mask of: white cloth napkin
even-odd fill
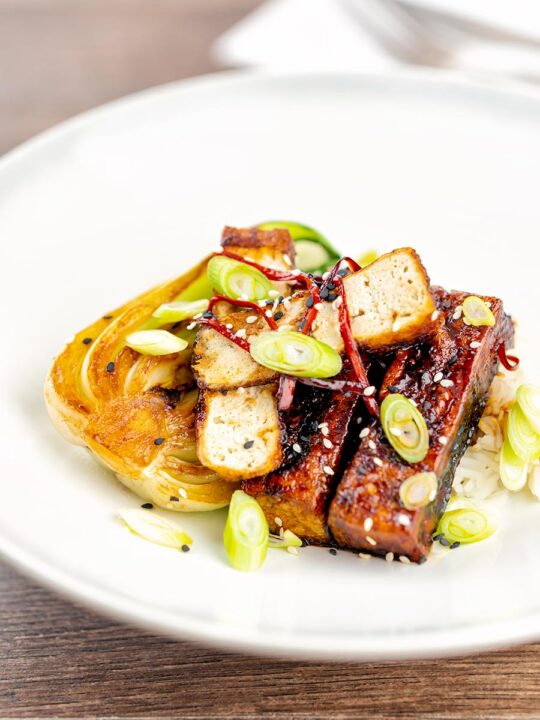
[[[387,52],[362,23],[354,18],[341,0],[269,0],[218,39],[214,47],[214,56],[225,65],[245,65],[274,70],[295,72],[304,71],[375,71],[402,64],[397,57]],[[415,0],[414,4],[403,0],[418,12],[427,11],[439,13],[471,23],[484,23],[494,29],[525,36],[540,43],[540,0]]]

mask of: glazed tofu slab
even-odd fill
[[[255,497],[265,513],[271,530],[277,533],[282,525],[309,542],[327,544],[331,541],[326,522],[329,503],[334,494],[336,483],[345,464],[350,458],[350,437],[357,427],[355,420],[362,402],[359,396],[349,393],[323,391],[304,386],[298,388],[293,407],[286,417],[287,436],[284,463],[279,469],[264,477],[244,482],[241,489]]]
[[[501,301],[492,297],[483,298],[491,307],[495,320],[495,326],[475,327],[465,324],[459,309],[468,294],[435,290],[440,315],[438,331],[429,343],[416,345],[411,349],[398,352],[385,377],[380,390],[380,401],[389,393],[400,393],[414,401],[426,420],[430,435],[428,453],[424,460],[413,465],[404,462],[390,446],[378,421],[367,424],[359,447],[339,483],[329,511],[328,524],[331,535],[340,546],[382,555],[390,552],[415,562],[424,562],[432,542],[432,536],[449,498],[455,470],[473,435],[486,402],[488,391],[498,367],[497,347],[512,340],[513,328],[510,318],[505,315]],[[419,510],[406,510],[400,501],[399,488],[408,477],[419,472],[434,472],[438,479],[437,494],[433,502]]]

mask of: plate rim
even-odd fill
[[[468,624],[461,627],[379,637],[367,634],[352,636],[342,648],[329,647],[329,638],[288,632],[280,636],[253,628],[244,630],[222,623],[214,623],[152,607],[114,591],[97,587],[84,579],[75,577],[12,540],[0,529],[0,555],[10,564],[29,577],[75,603],[120,621],[170,637],[198,642],[225,650],[301,659],[336,661],[351,660],[397,660],[444,657],[481,652],[540,639],[540,611],[483,624]],[[305,73],[273,72],[256,69],[230,70],[176,81],[124,96],[76,115],[42,132],[6,153],[0,160],[0,177],[14,165],[43,148],[49,146],[119,108],[127,108],[159,98],[193,90],[211,91],[226,86],[265,79],[290,81],[296,79],[336,78],[374,82],[395,81],[417,85],[426,84],[486,93],[503,98],[532,100],[540,105],[540,92],[522,82],[476,78],[453,72],[421,68],[402,68],[379,72],[327,72]]]

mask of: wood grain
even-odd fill
[[[38,587],[0,562],[0,718],[144,718],[360,718],[441,719],[540,718],[540,644],[472,658],[391,664],[374,663],[310,664],[243,657],[143,634],[76,607]],[[0,153],[37,132],[82,110],[145,87],[217,69],[207,56],[210,42],[260,0],[0,0]]]
[[[456,718],[540,718],[540,644],[472,658],[390,664],[376,663],[313,664],[252,658],[210,650],[191,644],[152,637],[98,617],[61,600],[0,564],[1,610],[0,643],[0,718],[31,717],[274,718],[398,718],[405,720]]]

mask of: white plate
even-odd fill
[[[373,246],[383,250],[410,243],[419,250],[435,283],[500,295],[518,318],[531,368],[538,352],[540,185],[540,100],[523,92],[492,90],[424,74],[380,76],[271,77],[231,74],[174,85],[112,104],[53,130],[6,157],[0,165],[1,373],[0,548],[6,556],[44,582],[96,608],[161,632],[231,648],[319,658],[395,658],[450,654],[540,638],[540,504],[513,497],[504,508],[500,530],[491,540],[436,558],[421,567],[362,560],[352,554],[309,548],[296,557],[272,551],[262,572],[241,575],[227,566],[221,543],[224,512],[179,518],[196,540],[189,555],[150,545],[126,533],[114,517],[116,510],[139,503],[84,452],[65,443],[49,424],[42,399],[42,383],[50,362],[68,335],[136,293],[183,270],[216,244],[223,224],[247,225],[272,217],[297,218],[322,229],[351,255]]]

